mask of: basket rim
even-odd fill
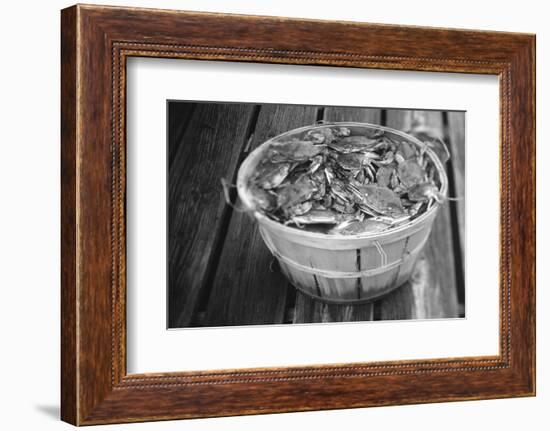
[[[424,145],[419,139],[405,132],[385,126],[361,122],[325,122],[318,124],[304,126],[287,131],[268,139],[247,155],[239,168],[237,178],[237,189],[238,195],[244,205],[254,216],[257,221],[273,230],[296,236],[313,239],[353,240],[358,239],[378,239],[401,232],[421,223],[438,210],[441,204],[436,202],[425,213],[411,221],[393,228],[391,227],[382,232],[367,233],[352,235],[330,234],[315,232],[299,229],[284,225],[271,219],[256,209],[251,200],[245,172],[247,167],[273,142],[286,136],[316,129],[338,126],[350,126],[370,128],[387,131],[400,136],[418,146]],[[443,164],[432,149],[426,147],[426,152],[432,160],[439,174],[441,185],[439,191],[446,196],[448,189],[448,178]]]

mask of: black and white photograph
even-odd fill
[[[167,180],[168,329],[257,325],[280,325],[425,319],[453,319],[465,317],[465,130],[466,112],[423,109],[214,102],[169,100],[167,104]]]

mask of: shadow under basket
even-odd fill
[[[405,133],[381,126],[359,123],[333,123],[319,126],[310,126],[294,130],[270,139],[252,152],[242,164],[238,174],[237,187],[240,199],[250,210],[258,224],[261,235],[267,247],[277,259],[283,273],[298,290],[315,299],[330,303],[353,304],[375,300],[385,295],[408,281],[412,274],[418,257],[429,236],[440,205],[436,202],[422,215],[405,224],[381,232],[352,235],[330,235],[295,228],[278,223],[255,209],[249,187],[250,179],[269,145],[273,142],[303,137],[309,130],[325,127],[345,126],[351,129],[353,136],[379,130],[416,145],[423,145],[419,140]],[[429,148],[426,153],[436,167],[441,193],[447,194],[447,179],[442,162]]]

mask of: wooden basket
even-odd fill
[[[237,181],[237,190],[242,203],[254,216],[265,244],[277,259],[284,274],[296,288],[309,296],[326,302],[341,303],[354,303],[370,301],[385,295],[405,282],[410,278],[417,258],[429,235],[440,205],[436,203],[425,213],[408,223],[379,233],[352,235],[331,235],[301,230],[280,224],[255,209],[249,189],[249,181],[268,146],[274,142],[292,137],[301,138],[310,130],[337,126],[349,127],[354,135],[370,129],[382,130],[414,145],[420,146],[424,145],[412,136],[394,129],[365,123],[341,122],[304,127],[292,130],[268,140],[251,153],[245,160],[239,169]],[[439,177],[440,191],[443,195],[447,194],[447,178],[443,164],[432,150],[426,148],[426,153],[436,167]]]

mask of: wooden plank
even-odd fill
[[[453,252],[448,254],[454,258],[451,264],[454,270],[456,291],[456,306],[453,302],[451,308],[456,308],[455,317],[464,316],[464,281],[462,259],[459,225],[457,218],[456,202],[449,201],[445,204],[448,215],[450,229],[445,233],[445,237],[450,238],[452,244]],[[436,111],[427,111],[424,120],[421,112],[417,121],[413,121],[413,128],[417,124],[421,124],[424,122],[428,130],[438,132],[434,135],[443,140],[449,150],[450,148],[450,139],[447,131],[443,125],[443,121]],[[447,173],[450,187],[453,183],[454,175],[452,162],[446,164]],[[449,267],[449,263],[445,262],[446,266]]]
[[[451,155],[450,164],[454,181],[454,193],[456,197],[465,198],[465,112],[448,112],[447,115],[448,122],[449,148]],[[463,264],[465,261],[465,208],[466,206],[465,199],[461,199],[455,202],[451,202],[451,208],[455,205],[458,224],[461,255]]]
[[[286,278],[272,264],[273,258],[260,235],[257,225],[247,214],[235,211],[232,216],[207,308],[204,325],[209,326],[283,323],[285,315],[285,304],[287,300],[287,293],[294,295],[294,288],[290,289]],[[255,130],[251,140],[249,150],[253,150],[268,139],[281,133],[298,127],[313,124],[317,117],[318,108],[310,106],[284,105],[263,105],[260,110]]]
[[[314,300],[300,292],[297,292],[296,302],[294,312],[294,323],[315,323],[338,322],[367,321],[373,320],[373,308],[372,303],[368,303],[355,305],[349,305],[329,304]]]
[[[220,185],[222,177],[231,177],[235,172],[241,152],[245,144],[247,131],[253,114],[254,105],[232,104],[205,104],[198,105],[182,139],[179,148],[169,172],[169,327],[186,327],[190,322],[198,300],[200,292],[211,270],[228,209],[223,196],[223,191]]]
[[[171,139],[170,145],[168,147],[168,152],[169,166],[171,166],[179,149],[179,145],[183,142],[182,138],[189,123],[192,115],[197,105],[195,102],[175,101],[168,101],[168,135]]]
[[[417,112],[427,112],[425,111],[418,111],[395,109],[387,109],[385,112],[385,126],[397,129],[403,131],[409,131],[412,125],[414,113]]]
[[[358,321],[367,321],[373,319],[373,307],[372,303],[353,305],[336,305],[323,303],[298,292],[294,312],[294,323],[303,323],[335,322]],[[381,118],[381,110],[372,108],[334,107],[327,107],[324,111],[323,120],[330,122],[348,121],[363,122],[374,124],[380,124]]]
[[[375,318],[382,320],[393,320],[400,319],[457,317],[459,311],[458,307],[454,252],[450,212],[448,202],[441,207],[432,227],[432,231],[424,250],[424,256],[419,258],[414,273],[413,279],[399,288],[391,294],[375,303]],[[386,125],[401,130],[408,130],[416,124],[421,123],[432,129],[434,133],[443,134],[443,117],[441,111],[422,111],[386,110]]]
[[[381,116],[381,109],[375,108],[340,107],[327,107],[324,111],[323,120],[331,122],[341,122],[345,121],[360,122],[375,124],[380,124]]]

